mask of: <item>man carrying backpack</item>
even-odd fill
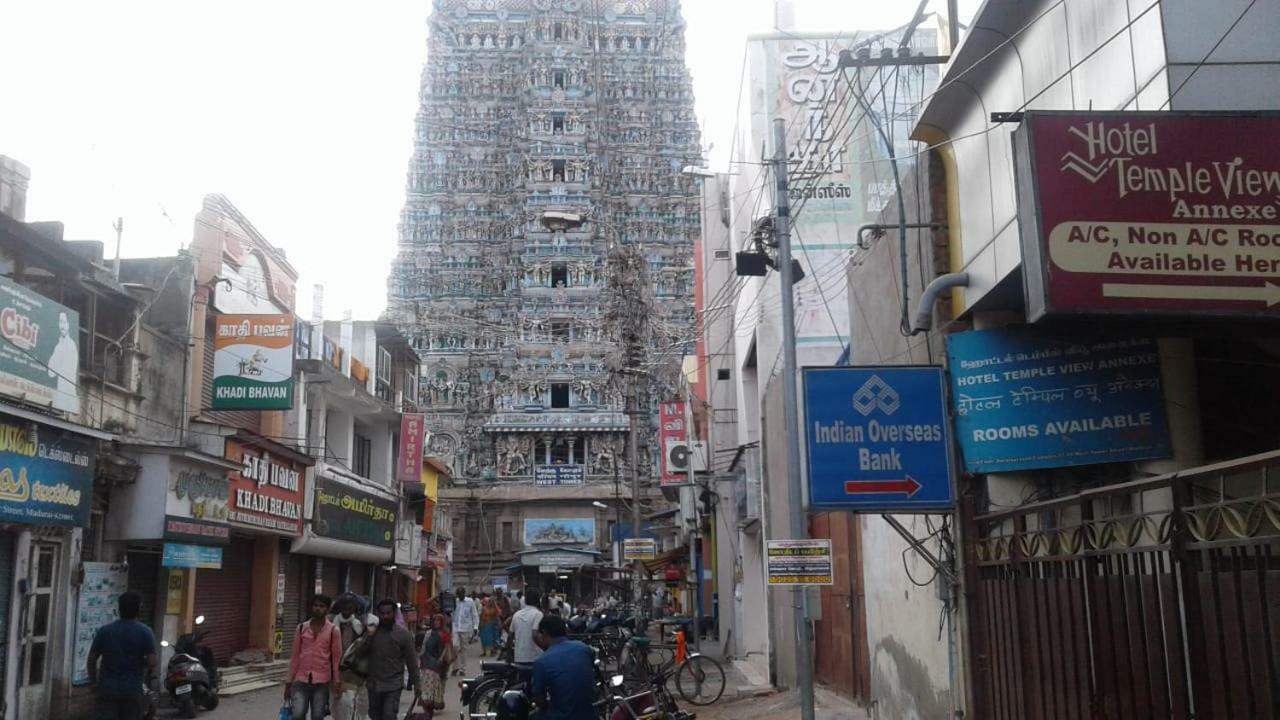
[[[295,635],[289,669],[285,684],[285,699],[290,702],[292,720],[306,720],[309,711],[310,720],[324,720],[328,710],[331,689],[335,698],[342,694],[342,682],[339,669],[342,652],[341,634],[327,616],[332,602],[327,596],[318,594],[314,597],[311,607],[311,620],[300,625]]]

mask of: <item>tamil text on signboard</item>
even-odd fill
[[[833,567],[830,539],[813,539],[811,540],[767,540],[767,584],[772,585],[833,585]]]
[[[162,561],[162,566],[168,568],[183,568],[220,569],[222,564],[223,551],[221,547],[215,547],[175,543],[165,543],[163,548]]]
[[[585,468],[580,465],[554,465],[550,466],[538,466],[534,468],[535,485],[546,486],[581,485],[585,477]]]
[[[1152,339],[1133,339],[1081,341],[1024,328],[977,331],[949,335],[947,345],[957,432],[965,469],[970,472],[1000,472],[1168,457],[1170,450],[1157,349]]]
[[[425,415],[417,413],[405,413],[401,419],[400,442],[400,456],[397,463],[398,473],[398,480],[403,483],[417,483],[421,481],[424,448],[425,430]]]
[[[6,278],[0,276],[0,393],[20,398],[25,402],[47,406],[69,413],[77,413],[79,409],[78,389],[79,353],[77,344],[79,333],[79,317],[78,313]]]
[[[41,424],[0,416],[0,522],[36,525],[87,526],[92,499],[92,486],[97,450],[95,440]]]
[[[293,381],[293,349],[294,323],[292,315],[218,315],[215,323],[212,409],[259,410],[288,409],[292,407]]]
[[[893,509],[944,510],[952,506],[953,496],[943,381],[940,367],[902,367],[812,368],[804,369],[805,427],[811,505],[816,508],[880,511]]]
[[[685,467],[672,460],[681,452],[687,453],[688,439],[683,402],[660,403],[659,410],[659,436],[661,452],[661,477],[660,484],[664,486],[679,485],[688,481]]]
[[[278,455],[272,455],[263,449],[228,439],[226,443],[226,458],[242,463],[242,470],[231,473],[229,480],[230,491],[228,521],[235,525],[270,531],[289,536],[300,535],[304,495],[305,469],[302,465]]]
[[[387,548],[392,547],[396,532],[397,510],[395,501],[353,488],[342,482],[331,478],[319,478],[315,491],[313,527],[315,535]]]
[[[1014,136],[1027,316],[1033,320],[1049,314],[1109,313],[1280,316],[1280,214],[1280,146],[1275,143],[1280,117],[1242,114],[1090,112],[1028,112]]]
[[[657,545],[655,540],[650,538],[631,538],[624,540],[623,551],[623,561],[650,560],[655,559],[657,552]]]

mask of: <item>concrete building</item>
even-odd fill
[[[476,11],[472,3],[438,0],[434,6],[397,258],[388,281],[388,319],[401,326],[424,361],[420,400],[433,430],[429,450],[454,470],[452,486],[441,489],[441,503],[452,505],[455,581],[477,587],[513,583],[553,582],[559,577],[528,548],[584,550],[593,562],[624,532],[614,526],[633,465],[627,462],[624,363],[640,360],[648,378],[638,390],[640,453],[636,467],[647,487],[656,456],[656,402],[674,397],[679,360],[692,335],[693,245],[700,224],[696,186],[678,171],[697,162],[700,151],[684,54],[684,27],[678,1],[650,0],[599,13],[589,4],[506,1]],[[609,265],[609,248],[634,248],[652,283],[643,292],[645,309],[626,322],[648,323],[645,358],[623,359],[619,350],[622,323],[610,323],[610,292],[631,274]],[[560,226],[543,225],[548,211],[583,220]]]

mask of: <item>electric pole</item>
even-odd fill
[[[794,316],[793,271],[790,243],[790,214],[785,121],[779,118],[774,120],[775,157],[774,161],[775,199],[774,238],[777,244],[781,302],[781,330],[783,349],[783,397],[786,432],[788,492],[791,539],[805,539],[807,534],[801,482],[800,447],[797,389],[796,329]],[[800,691],[802,720],[813,720],[815,715],[812,656],[810,645],[805,590],[801,585],[791,588],[796,644],[797,679]]]

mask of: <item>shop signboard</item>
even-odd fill
[[[78,337],[79,331],[79,317],[78,313],[6,278],[0,276],[0,393],[19,398],[25,402],[47,406],[71,414],[79,413],[78,381],[79,363]]]
[[[92,501],[92,484],[96,460],[96,440],[38,423],[0,416],[0,522],[34,525],[49,525],[83,527],[87,525]]]
[[[279,410],[291,408],[293,403],[293,340],[295,325],[293,317],[287,314],[247,315],[217,315],[215,322],[213,392],[211,407],[215,410]]]
[[[524,554],[521,559],[521,564],[525,566],[544,566],[575,568],[591,563],[594,557],[594,553],[549,550],[545,551],[532,552]]]
[[[767,540],[767,584],[771,586],[780,586],[833,585],[833,568],[831,542],[829,539],[809,539],[805,540]]]
[[[278,455],[273,455],[261,447],[247,445],[235,440],[226,440],[226,458],[243,464],[241,470],[229,475],[229,504],[228,521],[230,525],[294,537],[300,535],[304,500],[305,466]]]
[[[661,474],[660,485],[665,486],[676,486],[689,482],[686,469],[672,462],[672,453],[677,451],[680,446],[684,447],[687,454],[688,439],[683,402],[660,403],[659,410],[659,446],[661,450]]]
[[[219,547],[166,542],[163,547],[162,566],[168,568],[222,569],[223,548]]]
[[[595,542],[595,523],[593,518],[551,518],[547,519],[524,519],[524,542],[525,546],[544,545],[561,545],[590,544]]]
[[[230,487],[224,471],[209,472],[193,464],[174,458],[170,460],[170,478],[166,502],[164,535],[165,539],[202,544],[227,544],[229,540]]]
[[[535,484],[539,486],[566,486],[583,484],[585,477],[585,468],[580,465],[554,465],[552,466],[538,466],[534,468],[534,474]]]
[[[400,433],[400,438],[397,479],[402,483],[420,483],[422,474],[425,436],[425,415],[417,413],[404,413],[402,417]]]
[[[1280,115],[1255,113],[1147,112],[1032,112],[1026,112],[1014,138],[1023,274],[1029,320],[1056,314],[1130,314],[1134,315],[1280,317],[1280,204],[1280,146],[1273,141],[1280,129]]]
[[[1168,457],[1171,453],[1156,343],[1151,339],[1077,340],[1024,327],[959,333],[948,336],[947,345],[956,428],[965,471],[973,473],[1004,472]]]
[[[656,540],[649,538],[630,538],[623,541],[623,560],[628,562],[639,560],[651,560],[656,558],[657,552],[657,547]]]
[[[74,664],[73,685],[82,686],[88,684],[87,661],[93,639],[99,629],[117,619],[118,597],[128,589],[128,566],[123,563],[112,563],[87,561],[81,564],[83,574],[77,601],[74,650],[75,660]]]
[[[396,537],[397,506],[395,501],[359,490],[332,478],[321,477],[317,480],[312,527],[315,535],[381,547],[391,548]]]
[[[815,508],[879,512],[892,510],[924,512],[946,510],[954,504],[948,425],[941,368],[932,366],[813,367],[803,369],[804,417],[811,505]]]

